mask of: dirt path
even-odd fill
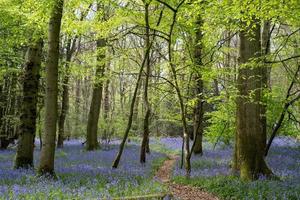
[[[166,160],[162,166],[159,169],[156,174],[156,179],[157,179],[163,183],[168,184],[170,192],[171,192],[175,199],[186,200],[219,200],[218,198],[196,187],[188,186],[172,183],[171,182],[172,170],[178,158],[178,156],[172,155],[170,155],[168,160]]]

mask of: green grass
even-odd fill
[[[255,199],[253,200],[267,199],[273,199],[299,200],[300,196],[299,192],[300,190],[300,185],[294,186],[292,182],[287,183],[283,182],[278,183],[278,181],[272,180],[260,180],[252,182],[247,182],[241,181],[238,177],[234,176],[227,176],[205,177],[200,177],[187,179],[184,177],[178,176],[173,178],[173,181],[180,184],[195,186],[200,188],[217,196],[222,199],[230,200]],[[290,185],[287,190],[286,184]]]

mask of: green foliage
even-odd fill
[[[273,87],[271,92],[266,93],[267,105],[268,109],[267,113],[268,125],[269,123],[268,131],[269,135],[272,131],[272,129],[275,124],[278,123],[279,118],[282,113],[284,109],[284,104],[286,103],[285,98],[285,94],[286,96],[287,89],[282,90],[282,85],[280,86],[275,86]],[[278,134],[281,135],[296,137],[299,135],[299,124],[296,120],[300,117],[297,111],[299,105],[295,104],[288,109],[288,113],[285,114],[285,117],[281,127]],[[293,121],[295,116],[295,121]]]
[[[230,144],[233,140],[235,132],[235,120],[236,122],[235,111],[236,107],[235,100],[235,95],[234,95],[236,92],[234,88],[233,88],[226,91],[222,91],[218,97],[213,97],[207,100],[209,101],[207,102],[213,104],[215,108],[214,111],[207,113],[206,116],[208,117],[208,121],[209,125],[208,126],[205,130],[205,136],[211,143],[223,142],[226,144]]]

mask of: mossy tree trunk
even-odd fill
[[[92,99],[90,106],[89,114],[88,116],[87,133],[86,144],[86,148],[88,151],[92,151],[98,148],[99,148],[98,138],[97,136],[98,128],[98,124],[103,92],[103,83],[105,67],[105,61],[104,63],[105,53],[104,48],[106,45],[106,43],[104,39],[99,39],[97,42],[97,49],[98,53],[97,60],[97,65],[95,77],[95,81],[93,90]]]
[[[34,144],[36,129],[37,108],[38,98],[38,90],[39,86],[41,58],[42,54],[43,41],[44,40],[40,39],[32,45],[28,47],[27,54],[26,62],[24,71],[23,88],[23,99],[21,108],[21,112],[19,130],[19,136],[17,150],[15,160],[15,168],[26,168],[33,167],[33,158]]]
[[[203,119],[204,115],[203,106],[203,82],[201,73],[202,59],[203,44],[202,41],[203,36],[202,29],[201,31],[203,22],[200,16],[198,16],[198,18],[196,22],[196,37],[195,42],[194,53],[195,73],[196,73],[195,78],[195,87],[196,103],[194,108],[193,125],[193,130],[194,142],[193,147],[192,149],[194,154],[198,154],[202,155],[203,153],[202,145],[203,133]]]
[[[261,55],[261,32],[259,23],[252,22],[251,27],[247,27],[252,31],[241,31],[239,35],[240,37],[240,66],[238,70],[238,75],[237,86],[239,94],[237,100],[237,114],[238,154],[238,163],[240,167],[240,175],[242,180],[252,180],[256,179],[261,175],[265,175],[269,176],[272,173],[267,166],[264,159],[265,134],[263,130],[261,117],[262,111],[261,101],[262,87],[262,80],[261,76],[262,70],[261,64],[258,59]]]
[[[42,148],[40,158],[39,173],[43,175],[46,174],[54,174],[54,167],[55,145],[56,132],[57,116],[58,112],[57,111],[58,87],[58,73],[59,51],[60,37],[61,23],[63,11],[64,0],[55,0],[52,10],[50,18],[48,34],[48,47],[46,67],[46,85],[45,108],[44,135]]]

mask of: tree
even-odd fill
[[[65,121],[66,117],[69,107],[69,81],[70,71],[69,67],[72,57],[73,52],[74,54],[76,42],[76,38],[72,40],[68,38],[66,52],[66,56],[65,73],[63,81],[63,88],[61,106],[61,111],[58,122],[58,132],[57,147],[62,149],[64,140],[65,134]]]
[[[98,124],[100,111],[102,99],[104,80],[105,64],[104,60],[105,56],[105,52],[102,51],[105,49],[102,49],[106,46],[106,42],[104,39],[101,39],[97,40],[97,49],[98,53],[97,58],[97,67],[95,77],[96,79],[94,85],[91,104],[90,105],[87,128],[86,149],[90,151],[97,149],[99,146],[97,134],[98,128]]]
[[[151,70],[150,61],[150,53],[146,54],[145,53],[146,67],[145,81],[144,88],[144,101],[146,110],[144,118],[143,131],[143,137],[141,147],[140,160],[141,164],[146,162],[146,157],[147,145],[149,142],[149,132],[150,132],[149,128],[151,109],[148,94],[149,81],[150,77]],[[144,2],[145,12],[145,32],[146,30],[145,39],[145,50],[150,49],[150,33],[149,14],[149,7],[150,3]]]
[[[44,135],[43,143],[40,158],[39,173],[43,175],[48,173],[54,175],[54,166],[55,144],[56,132],[57,116],[58,112],[57,111],[58,87],[58,72],[59,52],[60,36],[61,24],[63,12],[63,8],[64,0],[54,0],[51,14],[49,23],[48,36],[48,47],[46,67],[46,85],[45,108]]]
[[[15,161],[15,168],[27,168],[33,166],[33,154],[35,137],[36,129],[37,107],[38,99],[38,92],[40,75],[39,71],[40,71],[41,60],[43,43],[43,39],[39,39],[28,47],[27,53],[27,57],[24,71],[23,88],[23,99],[21,107],[21,111],[19,131],[19,137],[17,151]]]
[[[269,176],[272,173],[266,165],[264,158],[265,137],[261,121],[261,105],[260,107],[262,90],[261,69],[261,64],[259,61],[261,54],[261,31],[259,22],[254,19],[251,24],[246,30],[242,30],[239,35],[240,39],[240,66],[238,70],[238,75],[237,86],[239,93],[237,100],[237,115],[238,153],[239,151],[238,160],[240,167],[240,175],[243,180],[250,180],[257,179],[261,174]]]
[[[194,51],[194,59],[195,65],[197,69],[195,73],[195,89],[196,100],[194,108],[193,129],[194,142],[192,150],[194,154],[202,154],[203,152],[202,148],[203,128],[203,119],[204,115],[203,104],[203,88],[204,86],[201,74],[202,59],[203,43],[202,39],[203,37],[202,28],[203,22],[200,15],[199,15],[197,20],[196,23],[196,35]]]

